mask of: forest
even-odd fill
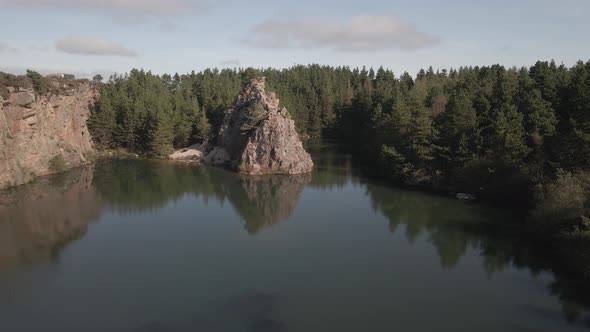
[[[103,88],[101,99],[88,123],[97,146],[102,149],[124,149],[149,156],[165,156],[172,151],[208,139],[214,140],[224,115],[245,82],[256,76],[267,76],[267,90],[274,91],[292,115],[302,138],[324,137],[338,140],[354,151],[364,165],[380,178],[402,185],[445,191],[473,193],[486,202],[532,211],[528,220],[532,232],[566,241],[573,246],[580,246],[589,239],[590,176],[586,173],[590,160],[590,62],[581,61],[570,67],[552,62],[539,61],[530,67],[508,68],[498,65],[441,70],[420,70],[415,77],[406,72],[398,76],[388,69],[336,67],[315,65],[299,65],[284,69],[211,69],[180,75],[155,75],[148,71],[134,69],[127,74],[111,76]]]

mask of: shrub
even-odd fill
[[[27,74],[26,76],[32,79],[34,88],[37,93],[43,93],[47,91],[48,89],[48,83],[46,78],[39,73],[35,71],[31,70],[27,70]]]
[[[240,127],[240,132],[243,134],[248,134],[251,130],[255,129],[258,124],[265,118],[266,112],[262,104],[257,101],[247,107],[244,111],[244,121]]]
[[[590,229],[590,173],[586,172],[579,172],[577,173],[562,173],[558,174],[557,180],[547,186],[545,191],[532,215],[536,230],[541,232],[546,235],[578,236],[588,233]]]
[[[65,160],[62,155],[55,155],[49,162],[49,170],[54,173],[59,173],[63,172],[67,170],[67,164]]]
[[[262,75],[260,71],[254,68],[250,67],[248,67],[241,73],[242,84],[246,84],[250,82],[251,79],[257,78],[261,76]]]

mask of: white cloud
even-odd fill
[[[70,36],[57,41],[55,45],[57,50],[70,54],[102,56],[125,56],[130,57],[139,56],[136,52],[122,45],[110,42],[100,38],[90,38]]]
[[[240,66],[240,61],[236,59],[229,59],[220,62],[220,65],[225,66]]]
[[[137,22],[141,22],[150,17],[163,18],[172,18],[188,12],[205,9],[208,5],[209,0],[17,0],[0,0],[1,7],[51,9],[72,10],[96,13],[102,13],[113,17],[117,22],[122,23],[129,24]]]
[[[419,31],[414,25],[407,22],[396,16],[357,16],[345,21],[340,21],[334,18],[320,18],[296,20],[271,20],[263,22],[253,27],[250,32],[253,37],[248,38],[244,41],[260,47],[273,48],[327,48],[339,51],[362,51],[392,49],[396,48],[406,50],[414,50],[439,44],[439,38],[433,35]]]

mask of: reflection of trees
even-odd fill
[[[122,213],[156,209],[164,206],[171,200],[178,199],[187,193],[202,197],[206,200],[213,198],[221,202],[228,200],[244,220],[246,229],[250,233],[255,233],[265,227],[287,219],[292,213],[306,184],[311,180],[311,175],[279,176],[243,176],[215,168],[201,167],[191,167],[163,162],[129,161],[107,161],[97,166],[93,184],[104,199]]]
[[[374,209],[381,212],[388,218],[390,232],[396,232],[400,226],[404,226],[406,238],[412,243],[420,234],[426,232],[430,241],[436,249],[443,267],[452,268],[456,265],[468,247],[476,245],[476,239],[460,229],[451,226],[461,223],[480,223],[482,218],[467,208],[463,209],[453,208],[453,201],[442,200],[423,195],[419,195],[410,191],[393,190],[387,187],[377,185],[367,184],[367,191]]]
[[[58,254],[59,250],[71,241],[81,238],[86,232],[88,223],[98,217],[101,207],[101,202],[90,186],[92,179],[92,168],[82,168],[67,173],[37,180],[33,183],[0,192],[0,269],[23,263],[28,263],[52,259]]]
[[[552,272],[556,279],[547,287],[551,294],[559,298],[566,318],[571,321],[583,318],[583,314],[590,309],[590,287],[587,281],[575,278],[562,269],[560,263],[552,258],[545,249],[533,244],[518,236],[522,232],[514,227],[517,223],[511,223],[505,212],[476,205],[465,204],[451,199],[430,197],[426,195],[419,195],[410,191],[400,191],[377,185],[367,184],[367,191],[375,210],[380,212],[388,218],[390,231],[394,233],[403,226],[407,240],[412,243],[418,235],[425,234],[436,250],[440,258],[441,266],[448,269],[454,268],[466,251],[471,248],[480,252],[483,266],[490,277],[510,267],[528,271],[534,276],[544,271]],[[590,320],[586,322],[590,327]]]
[[[349,183],[359,183],[359,178],[353,175],[354,169],[351,154],[339,149],[337,145],[320,141],[308,142],[306,148],[313,157],[314,165],[313,179],[310,184],[313,187],[317,187],[321,189],[330,189],[334,187],[339,188],[343,187]]]
[[[102,161],[97,164],[94,177],[93,186],[105,201],[122,213],[131,213],[149,210],[155,210],[165,206],[169,201],[178,199],[189,192],[197,195],[203,195],[205,199],[214,198],[222,200],[224,195],[222,189],[211,176],[207,169],[200,167],[189,167],[185,165],[179,165],[160,161],[114,160],[112,161]]]

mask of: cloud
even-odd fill
[[[239,60],[235,59],[229,59],[220,62],[220,65],[225,66],[240,66],[240,64]]]
[[[0,53],[16,53],[20,52],[20,50],[19,48],[11,47],[7,44],[3,42],[0,42]]]
[[[122,56],[133,57],[139,55],[134,51],[129,49],[122,45],[116,44],[100,38],[69,37],[66,37],[56,42],[55,46],[57,50],[70,54],[83,55],[106,56]]]
[[[51,9],[72,10],[95,13],[102,13],[113,17],[117,22],[129,24],[137,22],[141,22],[150,17],[163,18],[172,18],[188,12],[202,10],[208,7],[209,0],[99,0],[20,0],[16,1],[12,0],[0,0],[0,7],[25,8]]]
[[[362,51],[392,49],[413,50],[433,46],[439,44],[439,37],[419,31],[414,25],[407,22],[396,16],[355,16],[346,21],[340,21],[334,18],[320,18],[296,20],[268,20],[253,27],[250,32],[253,37],[247,38],[245,42],[261,47],[270,48],[299,48],[303,49],[320,48],[326,48],[338,51]]]

